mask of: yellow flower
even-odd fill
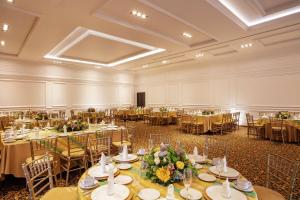
[[[164,168],[163,167],[158,169],[157,168],[156,175],[162,182],[166,183],[170,178],[170,174],[171,174],[169,170],[170,169]]]
[[[158,147],[154,149],[154,152],[159,152],[160,151],[160,147]]]
[[[179,169],[183,169],[185,165],[184,164],[183,162],[179,161],[176,162],[176,167]]]

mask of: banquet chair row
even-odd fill
[[[73,200],[77,200],[78,196],[77,187],[54,187],[52,169],[49,156],[46,152],[46,154],[28,163],[22,165],[22,166],[26,180],[26,183],[29,190],[31,200],[51,200],[56,199]]]
[[[201,116],[195,116],[193,117],[189,115],[183,115],[182,117],[181,115],[180,121],[179,123],[182,131],[189,133],[196,134],[200,134],[204,133],[204,125],[201,119]]]
[[[262,137],[263,128],[264,128],[262,124],[257,123],[254,119],[253,115],[249,114],[251,113],[246,113],[247,127],[247,133],[248,137],[251,135],[256,136],[254,137],[258,138]]]
[[[211,128],[211,132],[214,134],[216,133],[220,133],[221,135],[225,132],[231,132],[239,128],[239,122],[240,112],[235,112],[237,113],[228,113],[222,114],[222,117],[220,121],[212,122]]]

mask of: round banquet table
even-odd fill
[[[167,192],[167,187],[160,185],[156,183],[153,183],[145,178],[140,178],[140,166],[141,162],[132,163],[132,168],[128,170],[120,170],[117,175],[127,175],[132,177],[133,181],[127,185],[130,191],[130,195],[129,195],[128,199],[136,200],[140,200],[138,194],[141,189],[148,188],[152,188],[157,189],[160,193],[162,198],[166,196]],[[194,177],[191,187],[200,191],[204,195],[206,188],[224,181],[219,179],[214,183],[210,183],[202,181],[196,177]],[[94,188],[89,190],[81,189],[78,183],[77,187],[78,187],[79,200],[91,200],[91,192],[97,188]],[[184,187],[183,182],[174,183],[174,192],[177,200],[183,200],[179,193]],[[243,192],[246,196],[248,200],[258,200],[257,196],[255,191],[248,193]],[[207,164],[203,164],[203,169],[199,169],[199,173],[207,172],[211,165]],[[107,184],[107,181],[99,181],[99,186]],[[86,177],[87,171],[81,176],[80,181]],[[206,198],[201,198],[204,199]]]

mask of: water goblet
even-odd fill
[[[192,170],[188,168],[186,168],[185,170],[184,168],[183,177],[183,181],[186,191],[187,195],[187,199],[191,199],[191,195],[189,193],[189,189],[192,183],[192,179],[193,173],[192,175]]]

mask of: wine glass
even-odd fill
[[[150,153],[153,147],[153,141],[154,140],[150,139],[148,141],[148,153]]]
[[[185,170],[184,168],[183,177],[183,182],[186,190],[187,198],[187,199],[191,199],[191,195],[189,193],[189,189],[192,183],[192,170],[188,168],[186,168]]]
[[[216,167],[217,172],[218,170],[218,174],[219,180],[221,176],[221,172],[223,171],[223,164],[222,159],[218,159]]]

